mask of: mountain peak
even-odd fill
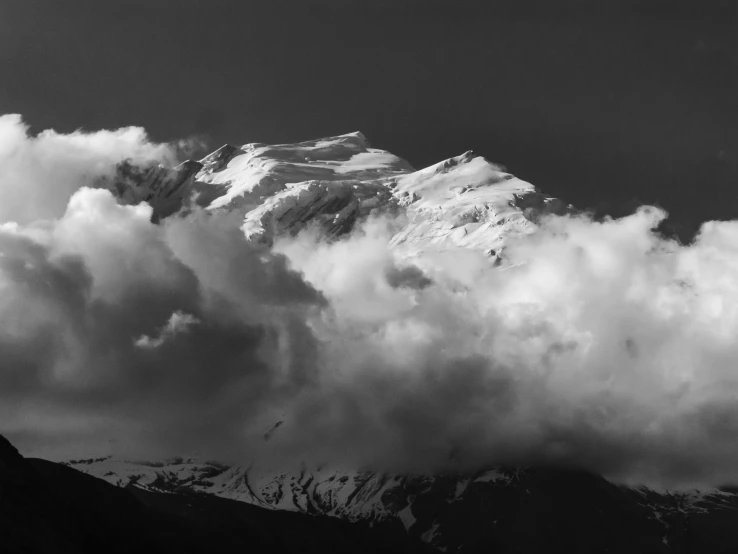
[[[198,162],[188,161],[174,169],[158,168],[137,173],[129,168],[121,172],[112,188],[129,203],[145,201],[154,206],[154,220],[176,212],[193,199],[205,209],[240,212],[243,217],[243,230],[247,239],[269,242],[281,234],[294,235],[312,221],[322,227],[326,235],[335,237],[351,231],[357,223],[370,215],[394,215],[404,211],[410,221],[391,241],[392,246],[404,248],[411,254],[430,249],[441,250],[459,246],[496,254],[501,252],[507,235],[531,232],[540,213],[559,212],[565,204],[547,197],[535,188],[470,150],[417,171],[406,161],[387,151],[370,147],[364,133],[354,132],[288,144],[249,143],[239,147],[225,144]]]

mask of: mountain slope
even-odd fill
[[[210,210],[236,211],[244,215],[243,229],[247,239],[270,243],[277,236],[296,233],[309,224],[319,224],[328,236],[338,236],[351,230],[356,222],[371,214],[403,215],[408,221],[391,241],[395,246],[404,248],[408,255],[431,249],[442,250],[452,246],[475,248],[494,256],[501,252],[507,234],[532,232],[537,218],[546,213],[564,213],[572,208],[561,201],[545,196],[532,185],[519,179],[470,151],[416,172],[406,161],[388,152],[370,147],[361,132],[294,144],[268,145],[254,143],[241,146],[225,145],[198,162],[189,161],[171,171],[161,167],[136,170],[124,164],[111,182],[102,183],[129,204],[147,200],[153,207],[155,219],[170,215],[191,201]]]
[[[599,477],[582,472],[546,469],[490,469],[478,472],[429,476],[391,476],[371,473],[330,471],[260,472],[247,468],[180,460],[154,465],[106,459],[102,460],[77,460],[72,466],[120,486],[160,492],[193,491],[272,509],[330,515],[343,519],[376,523],[401,523],[410,536],[428,543],[443,552],[500,552],[589,552],[732,552],[738,543],[738,531],[733,524],[738,516],[738,494],[717,489],[683,492],[658,491],[614,485]]]
[[[107,552],[222,553],[245,552],[271,553],[352,552],[368,554],[383,552],[422,554],[431,550],[404,534],[400,526],[385,525],[373,528],[332,518],[266,510],[243,503],[191,491],[159,492],[134,486],[119,488],[69,466],[38,459],[24,459],[4,437],[0,436],[0,517],[3,521],[0,548],[3,553],[92,553]]]
[[[44,473],[47,467],[44,463],[34,463],[23,458],[7,440],[0,436],[0,515],[3,521],[3,532],[0,538],[2,552],[87,552],[100,551],[123,552],[143,546],[142,535],[131,535],[126,533],[125,524],[141,525],[143,518],[142,507],[129,494],[102,481],[61,466],[61,474],[48,480]],[[103,512],[84,506],[88,502],[107,505],[109,509]]]

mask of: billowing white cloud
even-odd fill
[[[113,437],[126,454],[151,456],[199,451],[210,457],[276,456],[405,471],[422,471],[496,463],[549,463],[588,468],[617,478],[682,483],[735,481],[738,464],[738,376],[738,222],[708,222],[690,246],[661,238],[654,229],[667,214],[648,206],[623,219],[596,222],[584,216],[548,217],[537,232],[508,242],[505,267],[493,267],[481,253],[456,249],[404,259],[388,245],[395,221],[372,219],[338,242],[318,242],[310,231],[276,242],[272,249],[246,242],[240,230],[241,215],[197,211],[152,224],[150,206],[120,206],[110,192],[86,187],[122,159],[167,161],[171,148],[149,143],[141,130],[29,137],[17,118],[0,118],[0,176],[8,176],[15,208],[3,211],[0,227],[0,429],[27,449],[40,444],[90,453]],[[284,421],[265,443],[264,429]]]
[[[129,127],[111,131],[106,130],[93,132],[78,131],[68,134],[61,134],[49,129],[34,136],[29,136],[28,127],[17,114],[0,116],[0,195],[3,200],[0,206],[0,222],[13,221],[24,224],[41,219],[52,219],[62,215],[72,194],[82,186],[91,186],[96,178],[112,175],[118,163],[127,159],[136,164],[144,164],[154,162],[173,163],[179,150],[188,149],[188,140],[179,145],[162,144],[151,142],[143,128]]]
[[[312,325],[321,342],[321,385],[296,404],[303,413],[292,422],[297,437],[332,434],[325,447],[340,443],[356,459],[423,470],[492,460],[510,463],[555,463],[589,468],[623,479],[678,482],[703,479],[718,481],[736,480],[738,416],[738,340],[738,223],[706,222],[693,244],[685,246],[659,236],[654,230],[666,213],[646,206],[627,218],[595,222],[586,217],[548,217],[536,234],[518,238],[506,247],[507,267],[501,271],[473,252],[456,251],[412,259],[427,280],[422,287],[392,287],[386,275],[408,263],[389,249],[380,221],[342,242],[318,245],[304,237],[276,245],[331,304]]]

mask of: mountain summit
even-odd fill
[[[471,151],[417,171],[406,161],[386,151],[370,147],[363,134],[356,132],[297,143],[270,145],[251,143],[238,147],[227,144],[197,162],[188,161],[173,169],[154,167],[141,170],[123,163],[112,182],[104,183],[126,203],[148,202],[153,206],[155,220],[170,215],[191,201],[208,210],[238,211],[243,214],[243,230],[247,238],[269,243],[280,235],[297,233],[309,223],[317,223],[328,236],[338,236],[351,230],[357,221],[372,214],[403,213],[408,221],[392,240],[393,245],[404,248],[409,254],[458,246],[482,250],[493,256],[500,254],[507,235],[530,232],[536,219],[546,213],[562,214],[572,209],[566,203],[543,194],[532,185],[516,177]]]

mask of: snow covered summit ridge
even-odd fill
[[[444,250],[451,247],[464,247],[482,250],[492,255],[499,253],[508,234],[530,232],[541,213],[564,213],[570,208],[562,201],[545,196],[532,185],[515,177],[471,151],[417,171],[406,161],[384,150],[372,148],[361,132],[352,133],[291,144],[250,143],[239,147],[227,144],[197,162],[189,161],[173,169],[159,167],[143,169],[121,166],[113,182],[105,184],[125,201],[131,203],[146,201],[153,206],[156,219],[170,215],[191,199],[208,210],[239,211],[243,216],[243,230],[247,239],[269,243],[278,236],[297,233],[309,223],[320,225],[328,236],[338,236],[351,230],[356,222],[373,213],[406,214],[408,223],[392,240],[393,246],[406,248],[410,254],[431,249]]]

